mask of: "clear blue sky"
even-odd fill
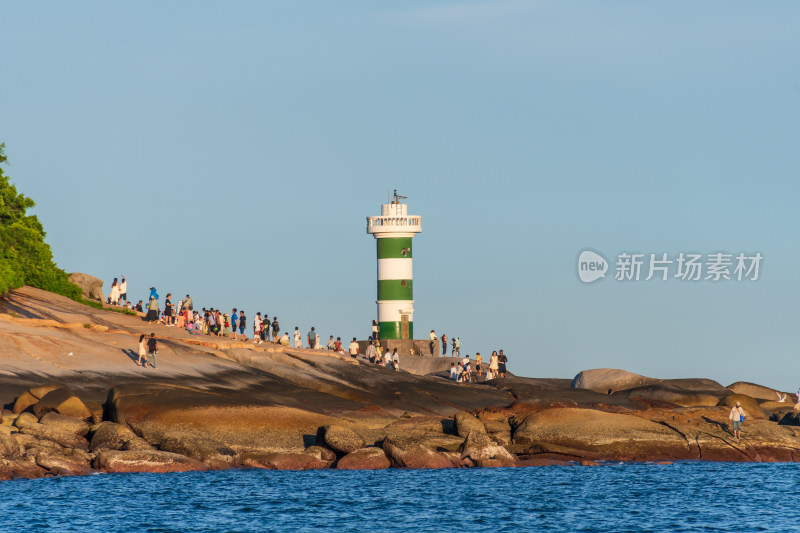
[[[504,348],[512,371],[529,376],[569,377],[586,368],[617,367],[656,377],[709,377],[726,384],[743,379],[793,391],[800,381],[798,345],[798,132],[800,121],[800,6],[795,2],[539,2],[494,0],[467,2],[264,2],[10,3],[3,8],[0,36],[0,141],[7,143],[8,173],[23,192],[34,198],[58,264],[68,271],[88,272],[108,281],[124,272],[133,298],[143,298],[150,286],[182,296],[190,292],[198,305],[277,314],[284,329],[316,327],[324,335],[365,337],[376,314],[375,240],[365,232],[365,217],[377,213],[390,188],[408,196],[409,212],[423,216],[423,231],[414,241],[415,329],[460,336],[466,353]],[[749,283],[659,282],[581,284],[576,277],[576,255],[587,246],[611,258],[619,252],[762,252],[761,280]]]

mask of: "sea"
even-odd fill
[[[518,531],[593,532],[706,531],[735,532],[800,530],[800,519],[795,514],[799,499],[800,464],[680,462],[668,465],[640,463],[610,464],[598,466],[560,466],[484,469],[351,471],[303,471],[236,470],[161,474],[109,474],[0,482],[0,527],[1,531],[183,532],[350,531],[416,532],[421,531],[495,532]]]

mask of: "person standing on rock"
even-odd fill
[[[349,346],[349,353],[352,358],[357,358],[359,354],[359,347],[355,337],[354,336]]]
[[[315,331],[315,327],[312,326],[310,330],[307,335],[308,339],[308,343],[309,349],[314,349],[316,346],[316,338],[317,336]]]
[[[239,314],[239,331],[241,336],[241,340],[243,341],[247,341],[248,340],[245,334],[246,322],[246,318],[245,313],[246,312],[242,311]]]
[[[482,357],[480,353],[481,352],[476,352],[476,357],[475,355],[476,363],[476,374],[477,378],[481,378],[482,366]]]
[[[504,354],[502,348],[499,352],[498,361],[498,368],[499,374],[501,378],[505,378],[506,370],[506,366],[508,359]]]
[[[146,362],[147,363],[151,364],[152,368],[155,369],[157,362],[158,344],[155,337],[155,333],[151,333],[150,337],[148,340],[148,356]]]
[[[397,352],[397,348],[393,348],[392,359],[392,363],[393,367],[396,372],[399,372],[400,368],[400,364],[399,355]]]
[[[173,305],[171,301],[171,293],[168,293],[166,297],[165,304],[165,322],[166,326],[170,327],[174,325],[172,320],[173,320],[174,309]]]
[[[498,364],[499,366],[497,351],[493,351],[490,358],[489,367],[489,373],[491,376],[490,380],[497,378],[498,368]]]
[[[372,336],[373,340],[375,340],[379,338],[379,332],[380,328],[378,323],[377,320],[373,320],[372,323]]]
[[[236,308],[232,308],[231,319],[231,324],[233,336],[234,340],[237,340],[237,332],[239,316]]]
[[[158,304],[156,299],[151,296],[149,301],[147,317],[146,318],[148,323],[153,323],[158,321]]]
[[[448,338],[446,334],[443,334],[441,338],[442,352],[442,357],[446,357],[447,344],[447,340]]]
[[[738,400],[735,405],[731,410],[729,414],[729,419],[732,423],[732,428],[734,436],[737,440],[740,439],[741,431],[741,424],[744,420],[746,414],[742,408],[740,403]]]
[[[188,293],[183,301],[183,307],[189,310],[190,312],[193,311],[193,303],[192,299]]]
[[[273,342],[277,342],[278,336],[280,329],[277,317],[274,317],[272,324],[272,332]]]
[[[120,303],[124,302],[128,304],[127,295],[127,282],[125,276],[121,274],[121,280],[119,288],[119,293]]]
[[[109,303],[115,306],[119,304],[119,300],[120,294],[117,278],[113,280],[109,297]]]
[[[299,331],[299,327],[297,326],[296,325],[293,335],[294,344],[294,348],[295,348],[299,349],[303,347],[302,344],[302,337]]]
[[[253,325],[254,333],[253,338],[256,344],[260,344],[262,335],[261,331],[262,329],[262,320],[261,313],[257,312],[256,316],[254,317],[254,321]]]
[[[371,363],[375,363],[377,354],[375,346],[374,341],[370,341],[366,349],[366,356]]]
[[[435,350],[435,342],[437,339],[437,337],[434,330],[431,330],[430,335],[430,353],[431,357],[436,355]]]

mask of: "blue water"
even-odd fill
[[[686,463],[670,465],[626,464],[595,467],[549,467],[424,471],[390,470],[374,472],[321,471],[301,472],[251,470],[165,474],[121,474],[0,482],[0,528],[4,531],[258,532],[269,531],[477,531],[495,532],[529,530],[604,532],[609,531],[797,531],[800,520],[793,515],[799,492],[800,464]]]

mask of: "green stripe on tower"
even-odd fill
[[[378,300],[413,300],[413,284],[412,280],[378,280],[377,287]]]
[[[376,239],[377,243],[377,259],[402,258],[406,258],[410,259],[412,256],[412,239],[407,237],[399,237],[395,238],[380,238]],[[405,255],[403,252],[405,249]]]
[[[379,322],[380,330],[380,339],[401,339],[401,322]],[[409,339],[413,339],[413,322],[409,322]]]

